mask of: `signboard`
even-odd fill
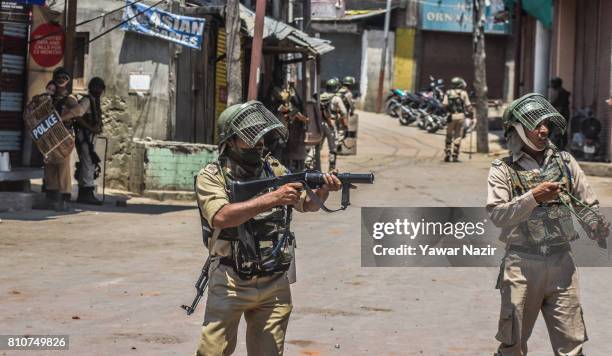
[[[14,0],[15,2],[23,4],[33,5],[44,6],[45,4],[45,0]]]
[[[17,22],[28,23],[30,19],[29,18],[30,6],[26,3],[20,1],[10,0],[0,0],[0,21],[5,22],[9,22],[13,23]]]
[[[420,29],[427,30],[457,32],[461,32],[472,33],[472,12],[473,0],[441,0],[439,1],[426,1],[420,2]],[[504,4],[503,0],[490,0],[490,4],[486,10],[486,18],[485,33],[509,34],[511,31],[511,27],[509,23],[496,23],[493,19],[494,14],[504,10]]]
[[[57,124],[60,123],[60,120],[55,112],[52,112],[47,118],[43,120],[35,127],[31,131],[32,138],[37,141]]]
[[[125,10],[123,20],[131,19],[122,25],[122,29],[126,31],[131,31],[163,39],[185,46],[196,49],[201,49],[202,38],[205,25],[205,20],[201,18],[188,17],[174,14],[139,3],[132,3],[128,0],[129,5]]]
[[[51,23],[43,23],[36,27],[32,32],[32,36],[30,50],[31,57],[36,63],[42,67],[54,67],[62,61],[64,54],[64,42],[65,44],[64,32],[61,26]]]

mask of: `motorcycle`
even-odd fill
[[[413,94],[397,89],[392,89],[391,94],[387,97],[386,102],[386,112],[389,116],[398,118],[401,125],[405,126],[409,125],[416,120],[417,115],[414,110],[412,102],[414,99]]]
[[[385,109],[386,114],[392,117],[396,118],[400,116],[400,109],[403,97],[404,97],[406,93],[399,89],[391,89],[390,92],[385,101],[386,102]]]

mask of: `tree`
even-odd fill
[[[476,97],[476,111],[475,116],[477,119],[477,152],[482,153],[489,153],[488,140],[488,91],[486,77],[486,64],[485,35],[484,30],[486,18],[485,13],[485,0],[473,0],[473,56],[475,75],[474,85]]]

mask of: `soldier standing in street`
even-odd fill
[[[287,86],[280,92],[281,103],[278,109],[284,123],[288,130],[288,140],[284,148],[282,163],[293,172],[304,170],[304,163],[306,154],[305,139],[308,121],[308,118],[303,114],[304,108],[303,102],[297,93],[295,87],[295,80],[289,80]]]
[[[459,156],[461,141],[463,137],[463,126],[466,115],[466,110],[472,111],[471,103],[468,94],[465,90],[467,86],[465,80],[459,77],[454,77],[451,81],[452,88],[447,91],[444,96],[443,104],[447,109],[449,113],[445,143],[445,162],[450,162],[452,157],[452,162],[459,162],[458,156]]]
[[[528,94],[512,102],[503,115],[504,128],[511,155],[507,157],[493,161],[488,180],[487,209],[494,225],[502,228],[500,240],[506,243],[506,253],[501,266],[497,286],[501,293],[501,308],[498,331],[496,338],[500,343],[496,356],[518,356],[527,354],[527,343],[539,313],[543,314],[555,355],[576,356],[583,355],[583,345],[587,338],[579,296],[578,275],[569,243],[579,237],[572,223],[572,213],[576,216],[589,238],[596,241],[600,247],[606,248],[609,226],[600,213],[597,200],[582,170],[574,158],[567,152],[558,150],[550,141],[548,136],[554,125],[563,132],[566,128],[566,120],[539,94]]]
[[[338,130],[343,127],[348,128],[348,111],[339,95],[337,94],[339,83],[335,77],[326,81],[326,91],[320,97],[321,112],[323,117],[322,125],[329,149],[329,170],[335,169],[336,165],[336,160],[338,141]]]
[[[70,198],[72,186],[70,163],[70,154],[60,161],[52,162],[46,162],[44,165],[44,180],[46,189],[44,201],[40,204],[33,206],[34,209],[49,209],[59,211],[67,211],[69,208],[66,203]],[[63,68],[59,67],[53,73],[53,84],[49,83],[46,89],[46,93],[51,95],[52,102],[64,125],[72,132],[72,122],[76,114],[71,111],[78,106],[78,102],[77,98],[69,93],[68,89],[71,78],[69,73]]]
[[[338,91],[338,93],[342,99],[345,106],[348,111],[348,115],[351,116],[354,114],[355,106],[354,100],[353,98],[352,89],[356,82],[354,77],[350,76],[345,76],[342,81],[342,85]]]
[[[196,186],[197,198],[204,230],[209,231],[204,240],[212,260],[208,274],[210,278],[207,303],[201,337],[196,355],[219,356],[232,354],[236,346],[239,321],[243,315],[247,323],[246,342],[248,355],[274,356],[283,354],[285,334],[292,308],[291,295],[287,271],[293,260],[292,243],[287,246],[282,242],[288,235],[293,243],[293,235],[289,230],[291,215],[288,206],[292,206],[299,211],[318,211],[319,204],[309,198],[300,183],[289,183],[276,190],[261,194],[252,199],[242,202],[231,202],[228,193],[231,181],[237,180],[241,181],[283,175],[289,171],[270,155],[263,157],[264,136],[275,135],[287,138],[286,127],[258,101],[250,101],[246,103],[231,106],[222,113],[218,122],[219,146],[219,158],[217,162],[208,165],[197,175]],[[322,201],[326,201],[330,191],[341,189],[340,179],[327,173],[324,177],[326,184],[313,192]],[[244,241],[253,241],[254,247]]]
[[[93,77],[88,84],[88,94],[84,96],[80,99],[79,104],[73,111],[77,117],[75,125],[76,148],[79,160],[75,174],[75,178],[77,178],[79,187],[77,201],[79,203],[94,205],[102,205],[102,201],[98,200],[94,195],[96,173],[99,169],[100,160],[95,151],[94,143],[95,135],[102,133],[102,113],[100,105],[100,99],[105,90],[105,83],[100,77]]]

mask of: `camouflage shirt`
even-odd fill
[[[202,216],[208,223],[211,227],[215,216],[225,205],[230,204],[230,202],[223,174],[216,163],[212,163],[203,168],[198,174],[196,181],[196,186],[197,202],[201,208]],[[209,253],[214,256],[231,256],[231,246],[229,241],[218,239],[222,229],[212,229],[212,236],[208,242]],[[269,155],[266,159],[272,170],[275,176],[279,176],[287,174],[289,172],[279,161]],[[302,212],[304,202],[306,198],[306,193],[304,190],[300,197],[299,203],[295,206],[296,210]],[[226,174],[231,174],[230,170],[226,167],[220,166],[226,170]]]

